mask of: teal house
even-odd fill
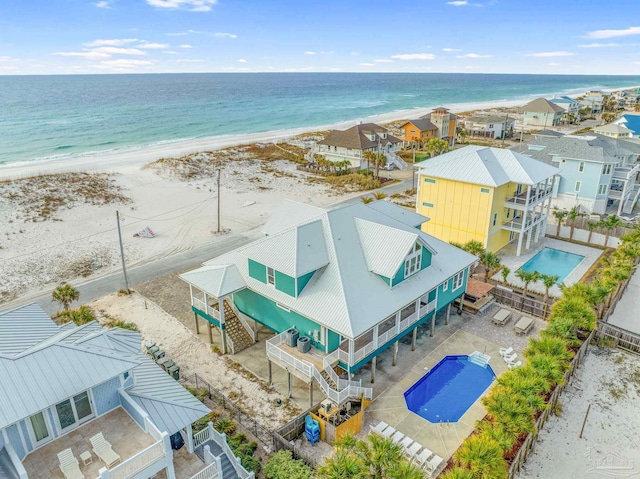
[[[275,334],[266,344],[267,359],[309,383],[316,381],[327,396],[335,402],[342,404],[348,397],[371,394],[371,389],[359,387],[359,383],[339,378],[334,370],[341,368],[347,377],[368,363],[375,375],[376,356],[390,348],[396,353],[398,341],[409,334],[417,335],[417,326],[430,322],[433,333],[436,311],[449,311],[452,302],[464,294],[469,270],[476,257],[424,233],[420,227],[428,218],[383,200],[369,204],[353,204],[328,210],[293,202],[286,202],[264,227],[264,237],[205,263],[201,268],[182,274],[181,278],[190,284],[192,308],[196,316],[205,319],[220,329],[225,351],[238,351],[238,329],[255,341],[257,326],[266,327]],[[291,328],[311,348],[302,353],[291,341]]]

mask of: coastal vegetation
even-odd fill
[[[531,338],[524,352],[526,363],[519,368],[507,371],[497,379],[497,384],[483,400],[488,415],[477,423],[476,429],[463,443],[454,455],[442,479],[471,478],[505,478],[510,464],[527,435],[535,431],[535,420],[548,407],[547,403],[554,389],[564,383],[565,374],[572,366],[572,358],[595,327],[599,318],[628,280],[640,257],[640,227],[636,226],[631,232],[621,238],[621,244],[590,283],[577,283],[569,287],[562,287],[562,296],[554,303],[547,327],[542,330],[540,339]],[[551,278],[546,278],[545,286],[551,282]]]
[[[270,457],[266,463],[263,470],[266,479],[310,479],[313,472],[303,461],[293,459],[291,451],[285,450],[280,450]]]
[[[73,301],[77,301],[79,297],[79,291],[68,283],[65,283],[55,288],[52,293],[52,301],[60,304],[63,308],[66,312]]]

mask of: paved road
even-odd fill
[[[203,262],[244,245],[261,236],[260,227],[251,231],[226,237],[220,240],[157,260],[140,264],[127,270],[130,287],[135,289],[136,285],[170,273],[175,273],[200,266]],[[80,284],[74,284],[80,293],[81,303],[87,303],[124,288],[124,281],[122,271],[117,271],[101,276]],[[59,306],[51,301],[51,292],[49,288],[46,291],[23,297],[0,306],[0,310],[8,310],[28,303],[35,302],[41,305],[48,314],[53,314],[59,310]],[[380,189],[389,195],[402,192],[411,187],[411,178]],[[340,206],[359,202],[361,196],[367,196],[371,192],[368,192],[339,202],[331,206]]]

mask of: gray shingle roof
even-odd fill
[[[386,138],[378,138],[374,141],[365,135],[373,133],[380,135],[387,132],[387,129],[378,125],[371,123],[364,124],[359,124],[346,130],[333,130],[328,134],[326,138],[317,143],[320,144],[362,150],[373,148],[378,146],[379,142],[383,147],[389,143],[399,143],[402,141],[389,133]]]
[[[526,144],[518,145],[514,150],[537,160],[552,164],[553,157],[605,163],[620,163],[619,156],[624,156],[640,154],[640,144],[631,141],[590,134],[592,135],[564,136],[556,138],[546,137],[539,137]]]
[[[421,131],[428,131],[437,130],[438,128],[428,119],[422,118],[418,118],[420,119],[410,120],[401,126],[401,128],[410,123],[412,124]]]
[[[419,166],[420,174],[437,178],[444,178],[469,183],[487,186],[496,187],[510,182],[528,185],[533,185],[557,174],[559,170],[546,164],[510,150],[470,145],[438,156]]]
[[[559,113],[564,112],[563,108],[555,104],[544,98],[538,98],[533,100],[525,105],[522,110],[526,112],[545,113]]]
[[[409,303],[417,299],[444,281],[473,263],[476,258],[415,228],[415,217],[403,215],[404,209],[394,205],[379,207],[357,203],[324,212],[310,221],[319,221],[322,227],[321,234],[326,245],[328,264],[318,270],[298,297],[292,297],[248,276],[248,260],[254,252],[262,248],[273,248],[276,242],[288,243],[288,230],[279,232],[206,262],[205,265],[235,264],[245,280],[248,288],[347,337],[355,338]],[[400,236],[404,238],[411,234],[434,252],[431,265],[424,270],[415,274],[392,288],[371,269],[376,257],[380,255],[382,264],[385,257],[408,253],[405,243],[395,244],[391,239]],[[362,229],[357,226],[363,222],[378,224],[380,249],[372,249],[362,243]],[[395,207],[398,215],[391,213]]]

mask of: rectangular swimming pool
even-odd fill
[[[555,275],[559,277],[557,284],[561,283],[578,265],[584,258],[584,256],[555,249],[551,248],[545,247],[533,257],[523,265],[520,269],[527,272],[536,271],[541,274],[548,275]]]

